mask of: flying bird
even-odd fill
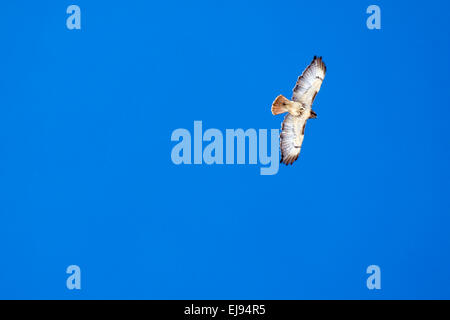
[[[305,69],[301,76],[299,76],[293,91],[292,101],[281,95],[276,98],[272,105],[272,114],[277,115],[287,113],[282,124],[282,131],[280,135],[280,142],[281,158],[280,162],[287,165],[292,164],[298,159],[301,149],[304,137],[305,128],[307,120],[316,118],[317,114],[312,109],[312,105],[320,89],[326,74],[326,67],[321,57],[314,56],[314,58],[310,65]]]

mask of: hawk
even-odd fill
[[[292,164],[297,160],[300,153],[304,137],[304,133],[307,120],[316,118],[317,114],[312,109],[312,105],[320,89],[326,73],[326,67],[321,57],[314,56],[313,60],[310,64],[299,77],[293,90],[292,101],[287,99],[283,95],[279,95],[272,104],[272,115],[278,115],[288,112],[282,124],[282,131],[280,135],[280,142],[281,158],[280,162],[287,165]]]

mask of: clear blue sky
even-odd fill
[[[311,299],[450,298],[450,170],[449,9],[449,1],[120,1],[64,1],[4,2],[0,15],[1,56],[0,79],[0,298],[114,299]],[[171,132],[178,128],[193,129],[193,120],[202,120],[204,128],[279,128],[282,118],[271,116],[270,104],[279,93],[289,97],[296,79],[315,54],[323,56],[329,71],[314,106],[319,118],[308,123],[301,158],[291,167],[282,167],[276,176],[260,176],[258,166],[175,166],[171,161]],[[382,268],[382,291],[369,291],[366,287],[366,267],[374,263]],[[382,7],[382,30],[373,31],[366,29],[366,8],[373,3]],[[80,265],[82,272],[82,291],[66,290],[67,265]],[[81,7],[82,30],[66,29],[66,7],[74,3]]]

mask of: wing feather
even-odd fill
[[[305,105],[311,107],[314,100],[321,87],[323,81],[325,77],[326,71],[326,66],[322,60],[322,57],[314,57],[314,58],[310,65],[306,68],[302,74],[298,79],[296,85],[293,90],[293,95],[292,100],[303,103]]]
[[[304,137],[304,132],[306,124],[307,119],[303,116],[296,117],[290,114],[287,114],[284,119],[282,126],[282,131],[280,135],[281,162],[287,165],[291,164],[297,160],[300,153]]]

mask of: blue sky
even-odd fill
[[[60,299],[450,299],[450,202],[449,101],[449,52],[448,1],[169,1],[154,3],[147,1],[77,1],[3,3],[0,20],[1,49],[0,115],[0,298]],[[300,159],[291,167],[281,167],[277,176],[261,176],[257,165],[175,166],[171,160],[171,133],[178,128],[193,130],[193,121],[202,120],[204,128],[278,129],[283,118],[271,116],[270,105],[278,93],[289,97],[296,79],[315,54],[323,56],[329,71],[314,106],[319,119],[309,121]],[[382,290],[370,292],[366,287],[366,267],[373,264],[381,267]],[[69,291],[66,287],[66,266],[79,265],[82,271],[82,290]],[[66,29],[66,7],[73,3],[81,7],[82,30]],[[366,29],[366,8],[372,4],[381,6],[382,30]]]

